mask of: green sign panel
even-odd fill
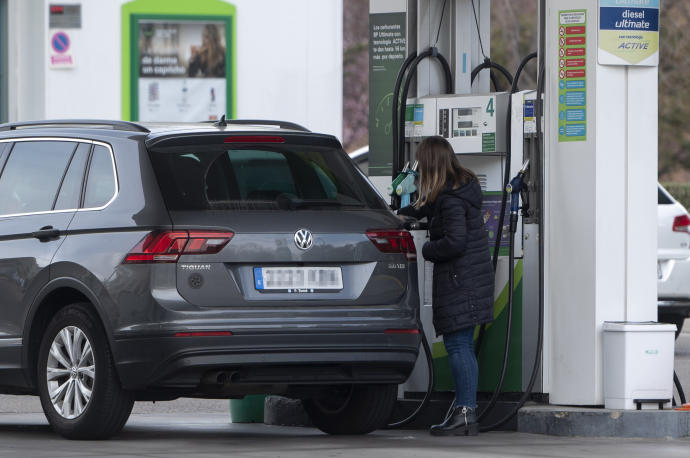
[[[406,13],[382,13],[370,15],[369,93],[369,174],[373,176],[390,176],[392,172],[392,161],[393,157],[392,144],[392,118],[393,92],[397,75],[406,57]]]
[[[587,41],[587,29],[586,10],[559,10],[558,51],[558,133],[559,142],[585,141],[587,137],[587,81],[586,77]]]
[[[138,0],[122,5],[123,37],[123,119],[156,122],[193,122],[215,120],[224,114],[230,119],[236,116],[236,87],[235,42],[236,30],[234,6],[219,0],[198,0],[194,2],[151,0]]]

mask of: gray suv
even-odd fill
[[[0,393],[37,394],[53,430],[69,438],[106,438],[121,430],[137,400],[171,400],[179,397],[238,398],[255,393],[277,394],[301,399],[314,424],[330,434],[359,434],[384,426],[395,403],[397,385],[407,379],[416,360],[420,339],[415,247],[411,236],[332,136],[312,133],[295,124],[270,121],[230,121],[213,124],[139,124],[120,121],[64,120],[0,125]]]

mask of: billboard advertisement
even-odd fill
[[[138,24],[138,121],[191,121],[214,120],[227,112],[226,97],[226,37],[225,23],[221,21],[192,21],[140,20]]]
[[[235,117],[236,103],[235,91],[236,85],[236,14],[234,6],[222,0],[197,0],[193,2],[172,2],[165,0],[138,0],[122,4],[122,90],[122,117],[127,120],[150,122],[193,122],[218,120],[224,113],[228,119]]]

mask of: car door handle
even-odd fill
[[[46,240],[59,237],[60,235],[60,231],[52,226],[45,226],[38,230],[39,231],[32,232],[32,236],[40,240]]]

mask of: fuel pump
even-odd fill
[[[652,213],[654,196],[642,189],[654,189],[656,163],[649,151],[656,151],[656,72],[652,56],[644,62],[612,55],[598,43],[597,18],[601,8],[625,8],[618,3],[589,0],[554,0],[547,11],[545,0],[539,0],[539,43],[536,91],[519,91],[518,79],[525,66],[537,53],[525,57],[517,70],[509,93],[490,93],[486,68],[499,69],[487,57],[489,0],[451,0],[446,11],[446,0],[401,0],[395,4],[405,14],[407,35],[406,66],[417,60],[416,50],[437,48],[449,58],[453,90],[442,89],[448,70],[429,64],[417,74],[416,91],[399,93],[400,81],[392,96],[398,116],[395,123],[392,169],[397,172],[405,161],[414,161],[416,148],[425,136],[441,135],[451,143],[462,164],[477,173],[484,193],[484,215],[496,255],[495,322],[477,332],[480,399],[490,393],[489,408],[496,402],[501,392],[515,392],[516,406],[482,421],[482,431],[503,425],[534,392],[550,402],[572,405],[604,404],[600,361],[602,349],[601,320],[648,321],[656,309],[653,278],[644,270],[653,265],[654,253],[648,244],[653,224],[627,209],[633,201]],[[435,339],[431,319],[431,264],[419,261],[421,317],[433,362],[431,377],[423,355],[399,394],[401,399],[419,399],[429,382],[437,393],[453,390],[442,341]],[[576,197],[559,184],[565,181],[584,179],[590,183]],[[611,209],[623,224],[613,228],[603,222]],[[392,7],[393,1],[371,0],[372,11]],[[426,233],[414,230],[415,244],[423,247]],[[599,272],[616,270],[614,282]],[[544,326],[551,337],[544,350]],[[510,213],[504,212],[510,195]],[[443,26],[444,10],[449,17]],[[616,251],[604,253],[603,246]]]
[[[489,92],[492,70],[499,71],[509,84],[514,83],[513,76],[503,67],[491,61],[487,53],[490,21],[488,0],[402,0],[395,2],[372,0],[370,4],[371,43],[370,96],[374,113],[370,127],[370,172],[373,183],[384,193],[394,193],[393,204],[398,208],[405,193],[401,186],[406,179],[409,185],[412,178],[401,173],[405,162],[414,163],[416,146],[427,136],[440,135],[449,141],[463,164],[477,173],[484,195],[484,216],[491,240],[490,250],[496,245],[496,289],[495,322],[484,330],[477,332],[480,368],[479,391],[488,394],[498,391],[523,392],[528,378],[523,372],[526,347],[522,343],[536,334],[533,321],[525,320],[522,295],[524,274],[522,220],[515,224],[517,242],[513,248],[514,265],[509,268],[510,230],[505,191],[506,179],[519,171],[523,162],[522,154],[509,155],[510,118],[515,110],[510,110],[511,94],[507,92]],[[419,261],[420,314],[434,364],[432,388],[438,392],[451,392],[453,387],[443,343],[434,337],[431,307],[431,283],[433,265]],[[431,379],[424,355],[420,354],[417,365],[410,378],[399,390],[399,399],[420,399],[426,392]],[[381,29],[389,36],[404,37],[405,48],[395,48],[395,54],[382,54]],[[376,156],[385,136],[392,144],[391,169],[386,169]],[[515,273],[515,321],[509,318],[509,278]],[[380,108],[392,107],[390,129],[384,132]],[[424,246],[426,231],[413,231],[417,246]],[[382,85],[386,72],[391,72],[386,85]],[[519,126],[512,130],[522,132],[522,112]],[[505,340],[506,329],[510,330],[511,339]],[[392,59],[399,59],[397,65],[391,66]],[[400,187],[401,196],[394,192]],[[496,88],[497,79],[491,78]]]
[[[522,224],[516,208],[509,219],[505,213],[507,209],[502,204],[505,175],[522,170],[520,180],[525,176],[527,166],[519,166],[523,161],[522,153],[511,158],[506,154],[509,134],[506,130],[510,93],[492,93],[487,94],[429,96],[407,101],[416,113],[406,127],[408,148],[412,161],[417,146],[425,136],[440,135],[448,140],[463,165],[473,170],[478,176],[484,194],[483,215],[489,232],[490,248],[497,242],[499,246],[496,275],[496,316],[502,320],[488,330],[483,340],[487,345],[480,354],[480,391],[492,393],[502,385],[511,391],[523,391],[522,374],[516,373],[515,367],[522,368],[522,360],[509,365],[507,348],[501,345],[507,326],[515,336],[509,335],[505,345],[509,346],[511,338],[520,345],[524,334],[535,330],[513,328],[511,316],[522,312],[522,296],[513,303],[513,294],[509,293],[516,270],[521,281],[522,244],[510,244],[512,234],[516,240],[522,240]],[[448,373],[445,347],[440,339],[427,337],[431,343],[436,381],[434,388],[438,391],[452,391],[452,381]],[[422,305],[421,316],[426,336],[434,336],[431,320],[431,281],[432,263],[420,262],[420,270]],[[420,358],[418,365],[402,390],[411,394],[423,392],[428,379],[425,370],[426,361]],[[423,246],[426,232],[414,232],[418,246]],[[496,402],[499,393],[495,393],[489,406]]]

